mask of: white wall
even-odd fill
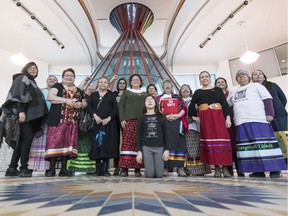
[[[0,99],[0,106],[4,103],[8,92],[11,86],[12,82],[12,78],[13,74],[20,73],[23,67],[24,66],[18,66],[12,63],[10,59],[10,56],[15,54],[17,53],[13,53],[3,50],[0,49],[0,67],[1,75],[0,84],[1,88]],[[37,64],[39,71],[38,78],[37,76],[36,81],[39,87],[41,87],[41,88],[46,86],[46,81],[48,72],[49,64],[35,59],[28,58],[29,61],[33,61]]]
[[[24,66],[18,66],[12,63],[11,59],[10,61],[10,56],[15,54],[17,53],[13,53],[3,50],[0,49],[0,67],[1,75],[0,84],[1,88],[0,99],[0,106],[4,103],[8,92],[11,86],[12,82],[12,76],[17,73],[20,73],[23,67]],[[51,66],[47,63],[36,59],[28,58],[29,61],[33,61],[37,64],[39,71],[38,77],[36,79],[37,84],[40,88],[44,88],[46,85],[46,80],[48,76],[48,74],[57,74],[61,75],[63,71],[64,70],[68,68],[72,68],[76,71],[76,76],[79,75],[83,75],[78,77],[80,81],[84,75],[90,75],[91,73],[91,67],[89,66],[73,66],[69,65],[61,66]],[[76,85],[79,84],[78,78],[75,82]],[[61,80],[58,81],[61,82]]]
[[[185,65],[177,66],[179,65],[175,66],[174,65],[172,72],[173,70],[173,74],[178,73],[189,73],[198,74],[202,71],[208,71],[209,73],[213,73],[217,72],[217,66],[215,65]]]

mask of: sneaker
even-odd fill
[[[24,170],[20,170],[20,172],[18,176],[21,177],[32,177],[32,172],[34,171],[27,169],[22,169]]]
[[[254,172],[251,174],[249,174],[249,177],[261,178],[265,178],[266,177],[264,172]]]
[[[281,171],[273,171],[275,172],[270,172],[270,176],[269,174],[270,178],[280,178],[281,176]]]
[[[20,171],[15,168],[7,168],[5,175],[6,176],[8,177],[17,176],[19,175]]]

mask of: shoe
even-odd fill
[[[56,174],[55,169],[53,169],[49,170],[51,169],[45,171],[45,176],[48,177],[55,177]]]
[[[22,169],[24,170],[20,170],[20,172],[18,176],[21,177],[32,177],[32,172],[34,171],[27,169]]]
[[[227,166],[222,166],[222,170],[223,176],[224,178],[228,178],[232,177],[229,171],[229,167]]]
[[[249,177],[261,178],[265,178],[266,177],[264,172],[254,172],[251,174],[249,174]]]
[[[237,172],[237,176],[240,177],[245,177],[245,174],[240,172]]]
[[[109,171],[105,171],[103,175],[104,176],[108,177],[111,176],[110,172]]]
[[[120,175],[122,177],[127,177],[128,175],[128,168],[121,168]]]
[[[102,176],[101,170],[97,170],[91,173],[87,173],[87,175],[98,176]]]
[[[167,177],[169,173],[167,168],[164,168],[163,173],[163,177]]]
[[[135,169],[135,177],[142,177],[140,169]]]
[[[20,171],[15,168],[7,168],[5,175],[6,176],[8,177],[17,176],[19,175]]]
[[[69,177],[73,176],[73,173],[69,171],[66,169],[62,170],[62,168],[59,173],[59,176],[64,177]]]
[[[275,172],[270,172],[269,176],[271,177],[269,178],[280,178],[281,176],[281,171],[273,171]]]
[[[214,178],[221,178],[222,177],[221,170],[219,166],[215,166],[215,171]]]
[[[184,171],[184,170],[183,166],[182,168],[177,168],[177,171],[178,177],[187,177],[187,175]]]
[[[120,167],[119,169],[118,167],[114,169],[113,176],[119,176],[120,174]]]

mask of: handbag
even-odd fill
[[[87,111],[83,110],[82,110],[80,114],[79,123],[79,130],[83,132],[85,132],[92,131],[94,127],[94,118],[93,118],[89,115]]]
[[[80,114],[79,123],[79,130],[84,132],[88,132],[93,131],[95,123],[94,117],[93,116],[91,117],[89,113],[86,110],[82,110]],[[97,111],[99,107],[103,99],[104,98],[101,98],[98,103],[96,109]]]

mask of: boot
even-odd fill
[[[20,172],[20,171],[16,169],[18,168],[7,168],[5,175],[7,177],[18,176]]]
[[[136,169],[135,167],[135,177],[141,177],[142,176],[140,170],[140,168],[138,168]]]
[[[103,161],[101,165],[103,166],[101,166],[102,170],[101,168],[102,174],[102,175],[107,177],[110,176],[111,176],[111,175],[108,170],[108,160],[110,159],[103,159]]]
[[[182,168],[177,168],[178,177],[187,177],[187,175],[184,171],[184,170],[183,166]]]
[[[121,168],[121,172],[120,173],[121,177],[127,177],[128,175],[128,168]]]
[[[50,166],[49,170],[46,170],[45,175],[47,177],[55,177],[56,172],[55,171],[55,165],[56,159],[57,158],[53,157],[51,158],[50,159]]]
[[[61,158],[62,164],[61,169],[59,173],[59,176],[64,177],[73,176],[73,173],[67,170],[67,160],[68,160],[67,156],[62,156]]]
[[[119,165],[119,158],[114,158],[114,169],[115,167],[114,171],[113,176],[119,176],[120,174],[120,169],[118,165]]]
[[[214,178],[221,178],[221,170],[219,166],[215,165],[215,171]]]
[[[96,168],[95,172],[92,173],[93,176],[101,176],[102,175],[101,170],[101,160],[96,160]]]

